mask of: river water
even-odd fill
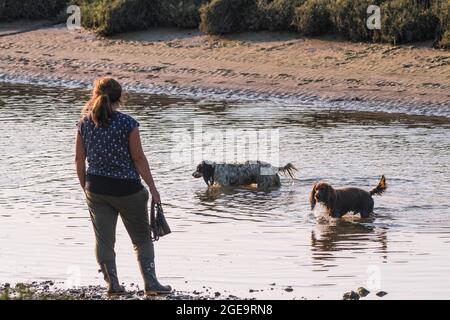
[[[450,298],[450,118],[333,110],[314,104],[288,105],[258,102],[220,102],[130,93],[122,110],[140,121],[141,137],[153,171],[173,233],[156,243],[158,273],[162,281],[169,283],[176,289],[205,292],[205,287],[210,290],[250,298],[321,298],[340,299],[344,292],[363,286],[373,292],[367,298],[379,299],[373,293],[382,290],[389,293],[383,299],[393,298],[410,299],[416,298],[435,299]],[[0,282],[55,280],[63,285],[103,283],[95,263],[93,230],[74,168],[74,151],[75,124],[79,118],[79,110],[88,97],[88,91],[0,83]],[[271,192],[262,192],[249,188],[208,191],[204,182],[191,176],[197,163],[203,158],[212,160],[233,159],[256,159],[294,163],[299,169],[295,181],[282,176],[282,188]],[[375,215],[364,221],[355,216],[335,221],[325,219],[309,209],[308,194],[314,182],[324,179],[336,186],[357,186],[368,190],[377,184],[382,173],[386,175],[389,191],[375,199]],[[131,243],[120,220],[116,247],[120,280],[126,283],[141,283]],[[226,135],[238,138],[258,136],[257,140],[248,138],[244,150],[236,141],[234,149],[222,148]],[[260,147],[262,140],[271,148]],[[293,292],[284,291],[291,285]]]

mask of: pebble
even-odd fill
[[[388,294],[389,293],[382,291],[380,291],[375,294],[379,297],[382,297]]]
[[[365,297],[371,292],[363,287],[359,287],[357,291],[360,297]]]
[[[345,293],[343,296],[343,300],[359,300],[360,298],[359,294],[353,291],[352,291]]]

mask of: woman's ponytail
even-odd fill
[[[94,87],[92,96],[83,109],[83,113],[89,113],[95,126],[98,127],[105,127],[109,125],[109,121],[111,117],[115,111],[116,106],[120,103],[121,93],[121,87],[119,83],[115,80],[111,78],[106,77],[98,79],[94,82]]]
[[[91,112],[92,120],[96,127],[101,127],[109,125],[109,120],[112,115],[114,111],[112,107],[110,97],[106,94],[102,94],[97,97],[93,102],[91,108]]]

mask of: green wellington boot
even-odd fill
[[[144,280],[145,286],[145,293],[147,296],[151,295],[166,294],[170,293],[172,290],[171,286],[167,286],[161,285],[157,279],[156,274],[154,260],[152,259],[140,259],[139,264],[142,276]]]
[[[120,285],[118,278],[117,273],[116,263],[113,261],[109,261],[111,262],[106,262],[100,265],[101,270],[100,268],[99,272],[103,272],[104,278],[108,286],[108,296],[117,296],[122,295],[126,293],[126,291],[124,287]]]

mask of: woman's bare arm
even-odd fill
[[[76,166],[77,175],[79,180],[80,185],[84,191],[85,188],[85,182],[86,166],[85,161],[86,159],[85,150],[81,137],[79,133],[77,133],[76,140],[75,160]]]
[[[142,148],[140,136],[138,128],[134,128],[131,132],[129,136],[129,146],[132,159],[137,170],[145,182],[148,186],[153,199],[156,203],[160,203],[160,197],[155,185],[147,159]]]

